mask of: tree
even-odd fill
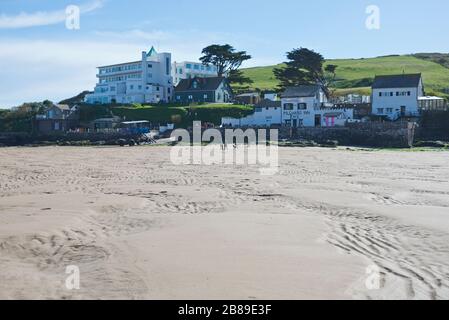
[[[253,80],[248,77],[245,76],[241,70],[234,70],[229,72],[228,79],[230,83],[240,84],[241,85],[246,84],[250,84],[254,82]]]
[[[224,45],[212,45],[207,47],[202,50],[202,56],[199,60],[205,65],[212,64],[217,68],[217,72],[220,77],[225,75],[230,76],[230,82],[244,83],[248,82],[249,78],[245,78],[239,70],[243,62],[251,59],[251,55],[248,55],[246,51],[236,51],[229,43]]]
[[[280,88],[283,89],[290,86],[317,84],[321,85],[327,91],[327,82],[323,68],[324,63],[325,61],[323,56],[315,51],[304,48],[299,48],[287,53],[288,62],[285,62],[286,67],[276,68],[273,71],[276,77],[280,82]],[[328,68],[335,72],[337,66]]]

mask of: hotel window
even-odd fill
[[[179,74],[183,75],[181,74],[183,74],[183,69],[181,68],[179,68]]]
[[[166,58],[166,75],[170,75],[170,67],[171,69],[170,60],[169,58]]]
[[[152,64],[148,64],[148,68],[152,68],[154,66]]]
[[[294,108],[294,107],[293,103],[285,103],[284,106],[284,110],[293,110]]]
[[[191,69],[192,67],[192,65],[190,64],[186,64],[186,69]]]
[[[194,65],[194,69],[197,70],[201,69],[200,68],[199,65]]]
[[[305,103],[299,103],[298,105],[298,109],[301,110],[306,110],[307,108],[307,104]]]

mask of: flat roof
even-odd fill
[[[131,64],[142,63],[141,59],[140,61],[136,61],[123,63],[108,65],[96,67],[99,68],[103,68],[110,67],[119,66]]]
[[[127,124],[125,125],[134,124],[138,124],[151,123],[148,121],[129,121],[127,122],[122,122],[122,124]]]
[[[421,97],[418,97],[418,100],[444,100],[444,98],[433,96],[425,96]]]

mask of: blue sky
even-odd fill
[[[139,59],[141,50],[148,50],[153,44],[158,50],[172,52],[174,61],[197,60],[203,47],[213,43],[229,43],[242,50],[247,50],[254,57],[246,66],[268,65],[284,61],[286,51],[296,47],[308,47],[321,53],[327,58],[353,58],[422,52],[449,52],[447,37],[449,29],[449,2],[445,0],[428,0],[424,3],[406,0],[342,0],[338,1],[320,0],[309,1],[295,0],[235,0],[219,1],[193,0],[163,1],[141,0],[73,0],[69,1],[27,0],[0,0],[0,107],[10,107],[26,101],[38,101],[48,98],[55,101],[72,96],[84,90],[92,90],[95,84],[96,66]],[[81,8],[81,21],[80,30],[67,30],[65,26],[65,7],[72,4],[77,5]],[[369,30],[365,27],[366,9],[370,5],[377,5],[380,10],[380,30]]]

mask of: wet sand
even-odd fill
[[[107,148],[47,147],[43,148],[0,148],[0,299],[449,299],[449,152],[417,152],[281,148],[279,173],[273,176],[261,176],[257,167],[225,166],[173,165],[169,159],[170,149],[165,147]],[[80,267],[81,290],[66,290],[66,266]],[[379,289],[365,286],[373,266],[379,269]]]

